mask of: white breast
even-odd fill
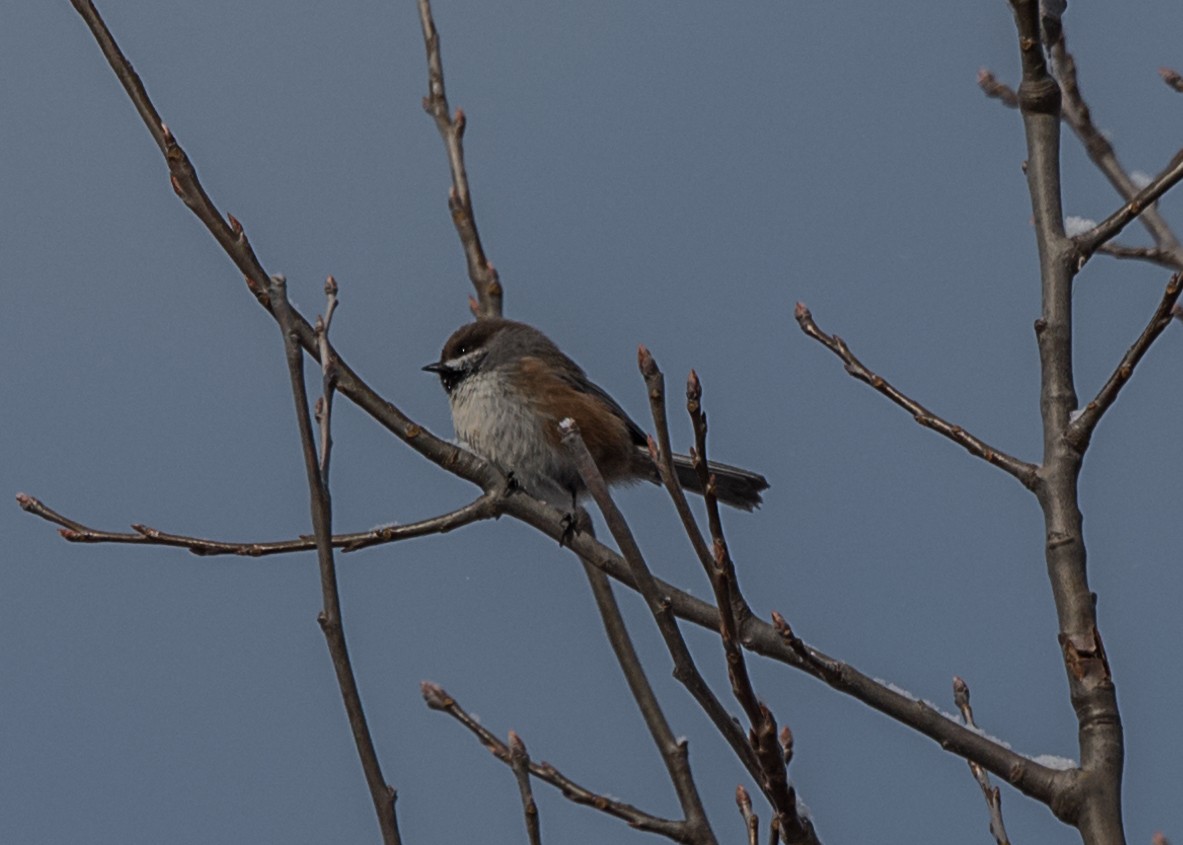
[[[581,487],[577,471],[559,447],[552,446],[542,426],[558,424],[539,415],[531,404],[507,393],[500,378],[491,373],[474,373],[457,384],[449,397],[456,436],[462,445],[495,464],[504,472],[510,473],[525,490],[565,510],[572,506],[571,489]]]

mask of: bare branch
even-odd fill
[[[1117,367],[1095,397],[1070,424],[1065,433],[1065,438],[1079,451],[1086,449],[1095,428],[1106,411],[1113,405],[1122,389],[1132,376],[1135,368],[1150,347],[1171,322],[1176,313],[1175,305],[1183,288],[1183,272],[1171,276],[1157,307],[1143,331],[1122,358]]]
[[[548,763],[536,763],[527,758],[525,765],[531,775],[559,789],[564,796],[575,803],[592,807],[625,822],[637,829],[658,834],[677,842],[695,845],[699,841],[691,838],[685,822],[662,818],[645,812],[631,805],[591,791],[575,783]],[[439,685],[424,681],[420,687],[428,708],[448,714],[466,728],[499,760],[512,767],[512,749],[470,715]]]
[[[304,356],[295,331],[295,319],[287,300],[286,283],[281,276],[273,277],[268,293],[282,332],[310,494],[310,506],[320,568],[323,604],[318,620],[325,635],[357,750],[386,845],[397,845],[401,842],[395,811],[396,791],[385,781],[365,716],[345,637],[331,539],[332,510],[327,477],[321,469],[329,464],[330,440],[322,444],[322,459],[318,460],[304,379],[303,362]]]
[[[841,338],[824,333],[815,323],[811,313],[802,303],[796,303],[795,316],[802,330],[831,351],[844,362],[846,371],[855,378],[869,385],[911,414],[917,423],[933,430],[961,446],[972,455],[980,458],[1013,476],[1029,489],[1034,490],[1038,482],[1036,466],[1016,458],[991,446],[968,432],[960,426],[951,423],[936,415],[898,390],[880,376],[866,368]]]
[[[169,533],[141,524],[132,524],[133,533],[110,532],[88,527],[53,510],[34,497],[21,493],[17,497],[18,504],[26,511],[63,527],[60,535],[69,542],[96,543],[141,544],[184,548],[199,556],[235,555],[257,557],[314,550],[317,543],[312,535],[293,540],[266,542],[229,542]],[[471,523],[500,516],[504,491],[493,489],[465,506],[444,514],[404,525],[386,525],[364,532],[335,535],[331,538],[332,546],[349,552],[378,545],[434,534],[442,534]]]
[[[477,295],[477,305],[474,311],[477,317],[501,316],[503,305],[503,289],[496,271],[486,257],[477,229],[463,155],[463,138],[467,118],[459,108],[452,117],[446,94],[439,35],[434,23],[430,0],[417,0],[426,49],[429,74],[429,91],[423,102],[423,107],[434,119],[446,149],[452,178],[452,185],[449,196],[449,206],[454,224],[464,249],[469,276]]]
[[[1002,815],[1000,790],[991,784],[989,776],[981,766],[972,761],[968,761],[969,767],[981,789],[987,804],[990,816],[989,828],[998,845],[1009,845],[1009,839]],[[972,727],[976,727],[973,717],[968,686],[961,677],[954,677],[953,684],[955,703],[961,713],[966,724]]]

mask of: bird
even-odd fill
[[[573,418],[601,474],[610,485],[645,480],[658,484],[661,478],[648,450],[646,434],[608,393],[588,379],[584,371],[541,331],[527,324],[503,318],[483,318],[458,328],[446,341],[438,360],[421,368],[438,376],[448,397],[456,436],[461,445],[497,466],[525,491],[561,509],[575,507],[587,491],[573,459],[562,444],[559,422]],[[763,503],[761,493],[770,486],[763,475],[734,466],[711,461],[707,467],[716,479],[717,500],[748,512]],[[689,455],[672,455],[676,475],[683,488],[702,495],[702,485]]]

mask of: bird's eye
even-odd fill
[[[466,344],[462,344],[457,350],[457,354],[462,356],[462,355],[466,354],[470,351],[470,347]]]

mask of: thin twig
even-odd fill
[[[133,533],[113,532],[91,528],[51,509],[35,497],[20,493],[17,497],[19,507],[32,514],[64,528],[59,532],[66,541],[81,543],[105,543],[154,545],[183,548],[198,556],[234,555],[256,557],[314,550],[317,543],[312,535],[293,540],[266,542],[229,542],[169,533],[141,524],[132,524]],[[503,492],[494,488],[467,505],[447,513],[405,525],[386,525],[367,531],[332,536],[332,546],[350,552],[373,546],[434,534],[441,534],[472,523],[500,516]]]
[[[295,321],[287,299],[286,284],[281,276],[273,277],[268,293],[282,332],[310,496],[310,507],[320,567],[323,607],[317,618],[326,639],[357,750],[386,845],[397,845],[401,842],[395,810],[396,791],[385,781],[365,716],[345,637],[331,539],[332,511],[327,477],[322,471],[309,414],[303,367],[304,355],[294,329]],[[327,441],[323,446],[323,466],[327,467],[330,447]]]
[[[991,783],[988,773],[979,764],[967,760],[970,769],[981,790],[986,801],[990,816],[989,829],[998,845],[1009,845],[1009,839],[1002,815],[1000,790]],[[976,728],[970,703],[969,687],[961,677],[953,677],[954,702],[968,726]]]
[[[1150,347],[1177,315],[1176,303],[1183,288],[1183,273],[1177,273],[1170,278],[1158,305],[1143,331],[1125,354],[1114,371],[1095,397],[1068,426],[1064,436],[1077,450],[1084,451],[1099,421],[1116,400],[1121,390],[1132,376],[1135,368]]]
[[[451,172],[452,186],[449,195],[449,206],[454,224],[464,250],[469,276],[477,295],[475,312],[478,317],[501,316],[503,307],[503,290],[498,274],[487,258],[478,233],[464,160],[463,137],[466,126],[465,113],[459,109],[451,116],[445,87],[439,34],[434,24],[430,0],[417,0],[427,56],[429,76],[429,89],[422,106],[434,119],[445,146]]]
[[[1176,253],[1157,247],[1145,247],[1129,246],[1111,242],[1100,245],[1095,252],[1116,258],[1145,261],[1172,270],[1183,269],[1183,265]]]
[[[550,764],[527,760],[525,764],[530,774],[560,790],[565,797],[578,804],[589,806],[622,820],[637,829],[658,834],[675,841],[695,845],[697,840],[690,838],[684,822],[667,819],[647,813],[631,805],[591,791],[569,779]],[[508,766],[512,766],[512,752],[510,747],[472,717],[439,685],[429,682],[423,682],[420,689],[428,708],[448,714],[466,728],[499,760]]]
[[[516,732],[510,730],[509,735],[510,766],[518,784],[528,838],[530,845],[541,845],[540,821],[537,805],[534,799],[529,774],[530,759],[524,743]]]
[[[646,725],[663,761],[680,803],[690,837],[699,842],[713,842],[714,838],[698,790],[691,773],[686,740],[676,738],[647,677],[634,646],[607,576],[587,561],[581,561],[593,593],[607,637]]]
[[[980,68],[978,74],[978,85],[987,97],[998,100],[1006,107],[1018,109],[1018,97],[1014,90],[997,79],[993,72],[986,68]]]
[[[1029,489],[1034,490],[1038,482],[1037,466],[1016,458],[991,446],[968,432],[960,426],[951,423],[936,415],[898,390],[880,376],[867,369],[839,336],[827,334],[817,326],[808,308],[803,303],[796,303],[795,317],[803,331],[831,351],[844,362],[846,371],[853,377],[869,385],[912,415],[917,423],[933,430],[961,446],[971,454],[1001,469],[1014,477]]]

